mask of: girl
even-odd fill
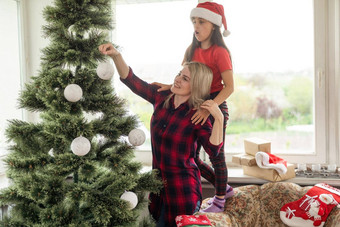
[[[186,50],[183,62],[190,61],[194,61],[201,62],[210,67],[213,73],[213,80],[210,92],[210,97],[214,102],[218,104],[224,116],[224,125],[223,142],[225,139],[225,131],[228,118],[228,109],[225,100],[234,92],[234,87],[232,65],[229,51],[224,42],[220,29],[223,23],[225,30],[223,36],[229,35],[226,23],[223,6],[219,4],[211,2],[200,3],[192,10],[190,15],[194,28],[194,32],[192,44]],[[199,158],[200,145],[199,144],[195,160],[201,172],[202,176],[215,186],[215,197],[207,203],[211,204],[202,212],[220,212],[224,210],[225,199],[233,196],[234,192],[232,188],[227,183],[228,175],[224,152],[224,147],[223,145],[217,157],[210,157],[213,169]],[[210,113],[201,107],[192,117],[193,124],[204,124],[209,117]],[[161,86],[160,92],[169,88],[169,86],[156,83]]]
[[[184,64],[182,71],[176,76],[170,90],[163,92],[157,92],[158,86],[148,84],[134,75],[132,69],[127,66],[120,53],[110,43],[99,46],[100,52],[109,56],[113,59],[122,82],[125,84],[135,93],[153,104],[154,108],[154,112],[150,123],[153,164],[153,169],[157,169],[164,183],[164,187],[159,195],[154,194],[150,194],[150,201],[149,210],[157,222],[157,227],[171,227],[175,226],[175,219],[177,215],[186,214],[190,215],[199,210],[202,198],[201,194],[200,173],[194,159],[196,150],[197,140],[201,143],[211,157],[216,157],[223,143],[223,114],[215,102],[211,100],[204,101],[209,95],[212,78],[212,72],[208,67],[201,63],[193,62]],[[192,124],[191,119],[196,111],[196,108],[206,109],[214,119],[213,125],[209,119],[203,124]]]

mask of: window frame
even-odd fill
[[[292,163],[335,163],[340,165],[340,118],[339,114],[340,112],[340,93],[339,89],[340,85],[340,30],[340,4],[338,0],[314,0],[315,46],[315,82],[320,82],[321,87],[315,86],[315,117],[316,139],[316,152],[312,155],[282,155],[282,157]],[[21,86],[29,79],[27,67],[28,62],[26,61],[25,44],[27,41],[24,36],[27,23],[24,22],[26,5],[24,0],[16,0],[18,7],[18,21],[20,53],[21,75]],[[146,152],[150,152],[150,150],[144,151],[137,150],[136,153],[136,158],[146,165],[151,165],[151,155],[145,155]],[[35,121],[36,117],[23,110],[23,120]],[[226,154],[227,162],[231,163],[231,155]],[[204,152],[200,152],[204,157],[205,158]]]
[[[340,66],[339,61],[339,46],[340,42],[339,37],[340,15],[339,17],[340,7],[339,1],[335,0],[314,0],[314,47],[315,51],[314,80],[314,90],[315,94],[314,101],[315,125],[315,151],[313,155],[282,155],[283,158],[293,163],[310,163],[333,164],[340,164],[339,147],[339,132],[340,128],[339,121],[339,70]]]
[[[327,111],[327,92],[326,88],[329,75],[327,71],[327,63],[326,59],[327,47],[327,29],[328,25],[327,14],[328,10],[327,5],[327,1],[315,0],[313,10],[314,8],[314,135],[315,141],[313,154],[306,154],[292,155],[278,154],[289,162],[296,163],[326,163],[328,154],[327,149],[327,142],[328,138],[327,129]]]

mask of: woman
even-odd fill
[[[209,95],[212,78],[212,73],[210,69],[203,64],[195,62],[185,63],[183,69],[175,78],[170,90],[162,92],[157,92],[158,86],[149,84],[143,81],[134,75],[132,69],[128,67],[121,55],[113,46],[110,42],[99,46],[99,51],[103,54],[110,56],[113,60],[115,64],[121,80],[126,85],[135,93],[150,102],[154,107],[154,112],[151,121],[151,136],[153,163],[153,169],[158,169],[164,183],[164,187],[160,195],[150,194],[150,198],[151,202],[149,208],[150,212],[157,221],[157,227],[165,226],[170,227],[175,226],[175,219],[177,215],[186,214],[190,215],[199,210],[202,197],[201,193],[200,172],[194,160],[197,142],[200,142],[210,156],[217,156],[223,140],[223,115],[218,106],[214,101],[210,100],[204,101]],[[203,125],[199,124],[192,124],[191,119],[197,108],[203,108],[210,112],[214,119],[213,126],[209,118]]]
[[[210,98],[218,104],[224,116],[224,135],[225,135],[227,123],[229,116],[226,100],[233,93],[234,89],[233,74],[231,57],[228,49],[223,39],[220,27],[224,26],[223,36],[227,36],[229,33],[226,22],[223,5],[213,2],[207,2],[199,3],[191,12],[190,17],[192,21],[194,31],[192,42],[186,51],[183,62],[188,62],[192,61],[204,63],[213,71],[213,80],[211,85]],[[210,157],[213,168],[199,158],[200,148],[200,144],[197,149],[196,162],[201,172],[202,177],[208,180],[211,184],[215,186],[215,194],[214,198],[208,201],[209,206],[202,212],[220,212],[224,211],[225,200],[234,195],[233,188],[228,183],[228,172],[225,157],[224,147],[225,143],[223,138],[224,143],[217,157]],[[198,109],[191,119],[194,124],[204,123],[211,113],[203,109]],[[162,91],[170,88],[170,86],[158,83],[154,83],[162,87],[157,90]]]

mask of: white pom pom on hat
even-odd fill
[[[228,30],[224,30],[223,32],[223,36],[226,37],[230,35],[230,31]]]
[[[216,25],[220,27],[223,25],[225,30],[222,33],[224,37],[227,37],[230,33],[231,32],[227,29],[227,25],[225,16],[224,11],[224,7],[221,5],[213,2],[207,1],[206,2],[202,2],[197,5],[196,8],[192,9],[190,16],[190,18],[197,17],[205,19]]]

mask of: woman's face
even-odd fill
[[[171,88],[171,92],[172,92],[177,95],[186,96],[188,96],[188,98],[191,94],[191,88],[190,84],[191,74],[189,70],[188,66],[184,66],[183,68],[176,77],[175,76],[174,82]]]
[[[202,18],[196,17],[195,16],[192,20],[192,21],[194,28],[194,32],[196,39],[200,42],[209,41],[212,34],[213,28],[214,30],[214,25],[210,22]]]

